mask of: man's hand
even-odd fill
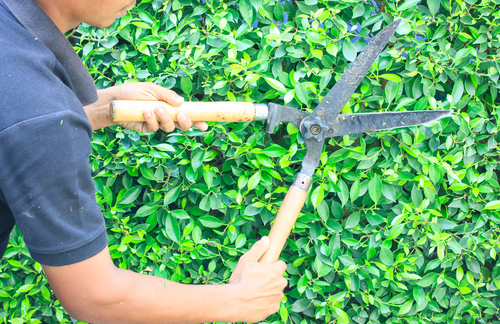
[[[208,127],[205,122],[193,122],[182,112],[177,115],[177,124],[172,120],[168,113],[165,112],[163,108],[158,107],[153,111],[149,109],[144,111],[145,122],[119,122],[118,124],[124,127],[144,133],[154,132],[161,129],[167,132],[172,132],[176,127],[184,131],[189,130],[192,126],[205,131]],[[118,85],[119,95],[115,100],[159,100],[164,101],[173,106],[179,107],[185,100],[173,91],[164,88],[153,83],[127,83],[119,86]],[[159,123],[155,117],[155,115],[160,119]]]
[[[284,296],[283,290],[287,285],[287,280],[282,276],[286,269],[286,265],[282,260],[271,264],[265,264],[257,262],[269,247],[269,237],[263,237],[245,254],[240,259],[234,271],[229,280],[229,284],[233,287],[233,291],[236,298],[235,304],[241,309],[237,320],[248,322],[257,322],[266,318],[279,310],[280,303]]]
[[[145,122],[125,122],[115,123],[111,121],[109,114],[109,105],[112,100],[127,100],[164,101],[173,106],[180,106],[184,101],[183,97],[178,96],[175,92],[152,83],[128,83],[121,85],[97,91],[99,97],[96,103],[83,107],[91,123],[94,130],[113,125],[118,124],[126,128],[146,133],[154,132],[161,129],[167,132],[172,132],[176,127],[187,132],[192,126],[205,131],[208,127],[205,122],[193,122],[183,113],[179,113],[177,116],[178,123],[174,123],[170,116],[160,107],[156,108],[155,111],[149,110],[144,111]],[[159,121],[155,118],[155,113],[158,117]]]

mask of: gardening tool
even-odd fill
[[[163,102],[151,101],[113,101],[110,106],[110,114],[114,121],[144,121],[142,111],[147,107],[154,108],[162,104],[174,120],[178,112],[185,112],[192,121],[244,122],[255,120],[267,120],[267,132],[272,134],[276,126],[285,122],[290,122],[297,126],[305,141],[307,151],[302,163],[302,168],[291,185],[279,210],[269,235],[270,247],[259,261],[266,263],[276,262],[300,212],[306,199],[312,180],[312,176],[319,163],[325,139],[331,137],[419,125],[452,115],[452,110],[373,113],[339,114],[393,34],[400,23],[400,19],[390,24],[373,38],[312,113],[272,103],[270,105],[236,102],[187,102],[176,108]]]

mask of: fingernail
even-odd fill
[[[184,100],[184,98],[180,96],[177,97],[177,102],[180,103],[182,103]]]
[[[186,115],[183,113],[179,113],[177,117],[179,121],[185,121],[186,119]]]
[[[146,117],[149,117],[147,118],[151,117],[151,112],[150,111],[146,111],[145,113]]]
[[[164,109],[160,107],[161,108],[157,108],[156,112],[157,110],[157,114],[161,115],[162,113],[163,115]]]
[[[261,241],[265,242],[263,243],[268,243],[270,240],[268,236],[263,236],[261,239]]]

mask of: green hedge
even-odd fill
[[[150,81],[175,90],[189,101],[234,101],[275,102],[311,111],[369,41],[380,30],[399,16],[404,21],[343,112],[358,112],[455,109],[456,115],[426,126],[330,139],[324,151],[305,205],[282,255],[290,282],[280,311],[266,321],[276,323],[499,323],[500,269],[498,262],[500,223],[498,124],[500,113],[498,96],[500,28],[500,0],[307,1],[244,0],[238,1],[144,0],[127,15],[105,30],[82,25],[69,36],[100,88],[127,82]],[[294,125],[284,125],[269,138],[263,122],[211,124],[209,130],[144,135],[114,127],[95,133],[91,161],[97,187],[97,198],[107,222],[111,254],[117,266],[189,284],[226,283],[239,258],[259,237],[266,235],[305,154],[304,142]],[[14,323],[71,322],[52,293],[39,265],[32,261],[18,231],[12,236],[6,259],[0,263],[0,319]]]

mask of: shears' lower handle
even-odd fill
[[[305,175],[299,173],[299,174],[287,193],[283,202],[279,210],[274,223],[269,234],[270,242],[269,248],[264,255],[260,258],[259,262],[264,263],[272,263],[277,261],[285,243],[295,223],[307,197],[309,187],[312,179]]]
[[[267,105],[244,102],[185,102],[179,107],[172,106],[162,101],[146,101],[124,100],[117,100],[111,102],[109,109],[110,116],[112,121],[144,121],[143,111],[148,108],[153,110],[159,106],[163,107],[173,120],[177,121],[176,117],[179,112],[183,112],[193,121],[233,122],[247,122],[255,120],[266,120],[268,112]]]

